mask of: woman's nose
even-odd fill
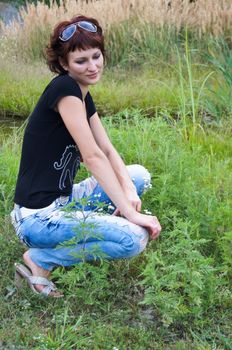
[[[90,61],[88,66],[88,70],[91,71],[96,71],[97,67],[95,62],[94,61]]]

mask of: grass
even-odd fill
[[[194,32],[201,41],[204,41],[205,34],[210,34],[218,37],[222,35],[231,43],[231,19],[232,9],[230,0],[226,0],[222,1],[218,0],[212,1],[208,0],[193,2],[178,0],[174,0],[170,3],[165,1],[161,2],[157,0],[150,1],[146,0],[131,1],[123,2],[119,0],[112,2],[105,0],[94,0],[90,2],[66,0],[58,3],[54,1],[48,2],[27,3],[27,6],[21,8],[20,14],[23,24],[17,20],[13,21],[10,27],[6,27],[0,21],[0,28],[2,32],[1,49],[1,55],[5,55],[22,58],[33,60],[41,58],[43,49],[49,37],[49,33],[56,23],[62,19],[71,18],[75,13],[80,13],[99,18],[106,34],[106,38],[111,46],[111,53],[113,57],[117,59],[129,51],[133,45],[141,52],[140,47],[149,48],[146,52],[150,52],[151,47],[164,51],[169,52],[171,47],[168,44],[178,40],[183,28],[188,27]],[[156,44],[163,41],[164,44],[160,46]],[[169,39],[166,35],[166,28],[168,33]]]
[[[163,28],[161,32],[155,27],[149,27],[149,24],[137,24],[137,32],[135,27],[128,22],[122,24],[108,33],[107,50],[108,54],[105,72],[102,83],[97,85],[92,91],[100,115],[114,114],[126,109],[131,110],[135,108],[145,111],[151,116],[158,112],[171,117],[184,119],[191,117],[195,124],[199,118],[208,123],[219,122],[221,118],[230,118],[232,111],[231,85],[232,65],[230,47],[225,38],[213,38],[207,34],[200,40],[196,32],[186,29],[177,33],[167,28]],[[4,116],[19,116],[24,119],[29,115],[40,95],[52,76],[48,71],[43,60],[37,58],[41,56],[31,57],[32,61],[26,61],[20,50],[13,49],[19,57],[9,54],[5,48],[0,56],[1,75],[0,80],[0,114]],[[134,31],[140,34],[138,39]],[[17,74],[14,73],[17,65]],[[8,47],[12,48],[8,42]]]
[[[229,104],[222,104],[220,91],[224,90],[224,96],[229,102],[230,91],[229,86],[215,66],[208,66],[200,62],[191,64],[191,80],[189,80],[188,72],[185,59],[180,59],[178,63],[178,56],[177,62],[172,65],[168,63],[161,67],[160,61],[152,62],[148,61],[140,67],[127,69],[120,67],[111,68],[106,67],[102,82],[91,90],[96,102],[99,114],[104,116],[110,113],[114,114],[126,109],[131,110],[135,108],[140,109],[152,116],[158,111],[178,118],[181,115],[192,115],[192,107],[197,109],[194,115],[200,111],[203,116],[208,114],[213,119],[217,120],[232,110]],[[11,64],[1,62],[0,93],[0,113],[4,116],[18,116],[24,119],[31,113],[42,91],[50,80],[52,76],[47,70],[45,65],[37,64],[25,66],[19,64],[20,69],[15,77]],[[217,85],[220,80],[220,86]]]
[[[150,2],[144,0],[130,6],[124,4],[124,9],[116,11],[116,3],[107,3],[103,0],[91,2],[91,6],[84,2],[79,3],[80,11],[100,11],[105,10],[111,20],[106,22],[102,17],[102,24],[105,30],[107,57],[107,66],[104,80],[93,91],[99,113],[103,115],[114,114],[126,109],[141,109],[151,116],[158,112],[178,119],[182,116],[183,121],[191,117],[196,124],[198,116],[206,122],[217,122],[223,117],[229,118],[232,112],[231,97],[231,65],[230,38],[227,27],[219,21],[220,16],[228,16],[223,9],[230,5],[226,0],[222,3],[217,1],[207,7],[212,20],[216,11],[218,15],[214,22],[214,28],[209,25],[204,26],[203,16],[206,20],[205,6],[199,1],[194,5],[185,1],[180,15],[179,0],[172,4],[172,11],[164,4],[154,2],[160,9],[160,22],[149,16]],[[21,13],[24,23],[13,22],[9,27],[2,26],[0,49],[0,66],[1,70],[0,85],[0,114],[7,116],[19,116],[25,119],[33,109],[38,98],[52,76],[45,67],[43,56],[43,50],[47,42],[53,22],[57,22],[58,18],[71,16],[74,12],[73,3],[59,6],[54,2],[50,7],[44,3],[28,4],[27,9],[22,9]],[[188,15],[192,11],[197,16],[198,26],[192,25]],[[213,37],[214,29],[218,24],[218,35]],[[139,14],[142,5],[144,16],[142,20]],[[66,5],[69,11],[63,11]],[[33,21],[36,13],[37,21]]]
[[[51,74],[49,74],[45,66],[41,66],[41,64],[34,65],[25,67],[25,64],[18,65],[17,75],[14,69],[12,69],[15,64],[11,63],[4,63],[4,61],[1,61],[1,69],[2,73],[0,78],[0,82],[1,90],[0,95],[1,115],[10,116],[8,115],[19,117],[24,119],[29,115],[36,103],[39,97],[41,92],[45,87],[51,77]]]
[[[154,119],[144,117],[137,109],[130,113],[126,111],[103,120],[112,140],[125,159],[126,163],[142,163],[151,171],[153,187],[144,197],[143,208],[151,211],[159,217],[164,229],[159,241],[150,242],[147,251],[140,256],[128,261],[104,262],[102,266],[88,265],[78,266],[68,270],[58,269],[53,275],[59,285],[63,287],[66,295],[65,299],[57,301],[38,299],[28,289],[15,293],[13,282],[13,262],[21,259],[23,249],[16,237],[10,224],[8,214],[12,205],[12,190],[16,175],[20,152],[21,132],[17,131],[8,137],[1,150],[1,217],[0,221],[1,233],[1,292],[3,296],[0,303],[0,311],[2,318],[0,335],[4,349],[10,349],[15,346],[19,349],[140,349],[230,349],[231,339],[230,325],[231,293],[230,287],[231,269],[231,249],[227,249],[231,242],[229,234],[232,226],[230,211],[231,205],[231,162],[232,146],[229,128],[226,125],[195,129],[193,133],[193,126],[188,125],[188,140],[180,121],[172,123],[158,116]],[[84,168],[78,178],[86,175]]]

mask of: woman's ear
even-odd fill
[[[68,70],[68,66],[67,63],[63,58],[59,57],[59,62],[63,69],[67,71]]]

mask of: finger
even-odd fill
[[[162,229],[160,224],[156,216],[154,216],[155,221],[154,219],[154,221],[156,229],[157,227],[160,231]]]
[[[161,231],[161,227],[159,224],[159,227],[154,229],[151,235],[151,238],[154,239],[158,238],[159,234],[160,236]]]
[[[151,239],[154,240],[158,238],[159,234],[159,233],[157,230],[155,233],[154,231],[151,235]]]
[[[154,226],[150,227],[149,231],[151,239],[153,239],[153,240],[157,238],[159,235],[162,229],[160,224],[158,223],[160,222],[156,222]]]

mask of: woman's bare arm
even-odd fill
[[[128,173],[126,166],[121,157],[116,150],[112,144],[105,130],[97,113],[91,117],[90,122],[91,129],[96,142],[109,160],[114,171],[119,181],[126,196],[132,205],[137,211],[141,211],[141,201],[138,195],[135,187]]]
[[[122,215],[126,217],[130,221],[141,226],[147,227],[153,239],[159,235],[161,228],[159,223],[156,217],[138,213],[132,205],[125,195],[121,185],[107,157],[96,142],[87,120],[85,109],[81,100],[73,96],[65,96],[58,103],[57,108],[69,132],[80,150],[84,163],[89,171],[92,173],[109,197],[120,211]]]

